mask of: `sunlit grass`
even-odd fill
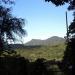
[[[31,49],[26,48],[24,49],[20,49],[16,50],[17,52],[17,54],[19,54],[24,57],[30,59],[28,60],[32,60],[32,61],[37,59],[38,58],[44,58],[48,60],[56,59],[57,60],[61,60],[62,59],[64,54],[65,46],[63,43],[62,45],[50,46],[43,46],[36,48],[29,48]]]

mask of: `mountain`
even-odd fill
[[[30,40],[29,42],[25,43],[26,46],[30,46],[41,45],[50,45],[50,46],[54,45],[63,44],[65,41],[65,39],[61,37],[56,36],[52,36],[54,37],[51,37],[45,40],[35,39]]]

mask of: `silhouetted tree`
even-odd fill
[[[44,0],[50,2],[51,2],[57,6],[59,6],[63,5],[67,3],[69,4],[68,9],[69,10],[73,10],[74,11],[73,14],[74,18],[72,23],[71,21],[71,24],[69,26],[69,40],[67,44],[66,51],[64,52],[64,56],[62,61],[63,65],[63,67],[62,67],[64,71],[65,71],[67,75],[71,75],[73,72],[75,75],[74,71],[75,67],[75,0]]]
[[[4,3],[5,4],[13,4],[14,2],[14,0],[0,0],[0,4]]]
[[[70,75],[74,72],[75,68],[75,14],[74,16],[73,23],[72,21],[69,27],[69,36],[70,34],[69,40],[67,44],[66,51],[65,50],[63,59],[64,67],[65,68],[64,71],[65,69],[68,70],[69,74],[68,72],[68,75],[70,74]]]
[[[51,2],[57,6],[60,6],[65,4],[68,3],[69,5],[68,9],[70,10],[75,9],[75,0],[44,0],[50,2]]]
[[[72,21],[69,27],[69,33],[72,38],[75,38],[75,33],[74,35],[75,31],[75,13],[74,11],[74,16],[73,23]]]
[[[70,24],[69,29],[69,33],[70,37],[72,34],[74,38],[74,35],[73,35],[75,32],[75,25],[74,27],[75,19],[75,0],[44,0],[50,2],[51,2],[57,6],[60,6],[65,4],[68,3],[69,7],[68,5],[68,10],[73,10],[74,12],[73,11],[74,15],[73,13],[74,18],[73,22]]]
[[[26,32],[24,28],[25,23],[24,19],[20,18],[14,17],[11,12],[11,9],[3,6],[4,5],[0,5],[0,51],[1,53],[4,49],[5,48],[4,45],[8,43],[9,40],[11,40],[15,41],[17,38],[16,39],[15,35],[21,37],[22,39],[22,36],[26,34]],[[3,2],[8,1],[6,0],[2,0]],[[9,1],[11,0],[8,0]]]

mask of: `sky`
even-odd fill
[[[25,27],[24,27],[27,33],[27,37],[26,35],[22,40],[24,44],[25,43],[31,40],[32,39],[46,39],[53,36],[57,36],[62,37],[66,36],[66,23],[65,12],[67,11],[68,13],[68,24],[70,24],[70,22],[71,22],[73,18],[72,13],[72,11],[68,11],[67,10],[68,5],[67,4],[63,6],[57,7],[53,4],[48,2],[45,2],[45,0],[15,0],[15,5],[13,5],[13,9],[12,12],[13,10],[13,15],[17,17],[21,17],[21,18],[25,19]]]

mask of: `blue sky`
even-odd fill
[[[65,17],[65,13],[67,9],[67,5],[59,7],[54,7],[56,6],[51,3],[46,2],[43,0],[16,0],[15,3],[15,5],[13,7],[13,14],[14,16],[24,18],[26,21],[25,20],[26,24],[25,29],[27,32],[27,36],[23,38],[23,41],[24,43],[32,39],[46,39],[52,36],[57,36],[64,37],[66,34],[66,28]],[[68,11],[68,17],[69,25],[72,20],[73,18],[71,10],[69,13]]]

